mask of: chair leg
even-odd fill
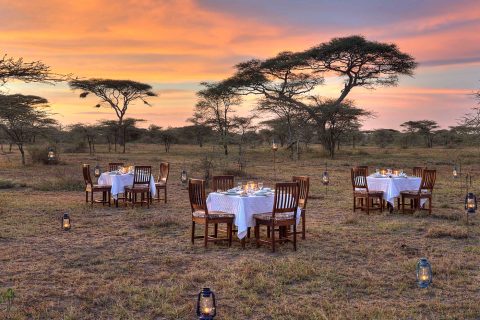
[[[247,231],[247,238],[250,238],[251,236],[250,226],[249,228],[248,226]]]
[[[272,252],[275,252],[275,227],[273,224],[272,229],[271,236]]]
[[[111,190],[108,190],[107,194],[108,192],[108,204],[110,208],[111,206]]]
[[[296,223],[294,223],[293,228],[293,241],[294,251],[298,250],[297,249],[297,228]]]
[[[205,222],[204,238],[204,247],[207,248],[208,240],[208,221]]]
[[[86,191],[86,203],[88,203],[88,191]]]
[[[93,200],[94,202],[93,196],[94,192],[92,190],[90,193],[91,203],[92,208],[93,206]]]
[[[370,211],[370,199],[368,196],[366,200],[367,204],[366,205],[366,209],[367,215],[368,215]]]
[[[164,203],[167,203],[167,188],[165,185],[164,192]]]
[[[227,225],[228,239],[228,246],[231,247],[232,243],[232,223],[228,223]]]
[[[192,221],[192,225],[191,236],[191,243],[194,244],[195,232],[195,221]]]
[[[218,225],[216,222],[214,225],[214,238],[217,238],[218,236]]]
[[[259,248],[260,244],[259,240],[260,236],[260,233],[259,226],[257,223],[254,228],[255,237],[256,241],[256,247]]]
[[[405,198],[402,194],[402,202],[401,200],[402,204],[402,214],[405,214]]]
[[[357,211],[356,210],[356,198],[354,195],[353,200],[353,212]]]
[[[428,198],[429,204],[429,214],[433,213],[432,212],[432,197],[430,197]]]
[[[267,226],[267,238],[270,238],[271,234],[270,236],[270,226]]]
[[[305,211],[302,210],[302,239],[305,240],[306,238],[306,226],[305,215],[306,217]]]

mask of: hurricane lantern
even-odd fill
[[[67,231],[71,229],[71,220],[68,213],[64,213],[61,220],[62,224],[62,229],[65,231]]]
[[[56,161],[56,156],[55,149],[53,147],[49,147],[51,148],[48,148],[47,159],[48,163],[52,163]]]
[[[216,315],[216,307],[215,294],[208,288],[203,288],[198,295],[196,312],[199,319],[202,320],[208,320],[213,319]]]
[[[418,262],[417,264],[416,271],[417,282],[419,287],[422,288],[427,288],[432,282],[432,270],[431,265],[427,258],[421,258]]]
[[[456,164],[453,168],[452,174],[454,179],[457,178],[458,178],[458,172]]]
[[[182,185],[186,185],[186,184],[188,180],[188,176],[186,170],[182,170],[181,175],[181,181]]]
[[[278,146],[273,139],[272,145],[272,149],[274,152],[278,150]]]
[[[322,180],[322,184],[324,185],[328,185],[329,183],[329,175],[327,171],[324,171],[323,173]]]
[[[477,201],[476,196],[472,193],[471,192],[467,194],[465,198],[465,209],[468,215],[469,214],[473,214],[476,212],[477,206]]]
[[[386,175],[387,174],[387,170],[385,169],[381,169],[380,172],[381,175]]]
[[[100,164],[97,164],[94,169],[94,176],[98,178],[99,176],[100,178],[101,173],[101,169],[99,165]]]

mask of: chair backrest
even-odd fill
[[[122,162],[110,162],[108,165],[109,170],[110,172],[118,170],[118,169],[124,165],[124,163]]]
[[[274,202],[273,207],[272,214],[272,218],[275,219],[275,213],[286,213],[293,212],[296,220],[299,197],[299,191],[300,187],[298,182],[285,182],[283,183],[276,183],[275,188]]]
[[[293,182],[298,182],[299,184],[299,207],[303,209],[306,209],[309,192],[309,177],[307,176],[293,176],[292,179]]]
[[[367,175],[366,169],[356,167],[351,169],[351,177],[352,187],[354,191],[357,189],[366,189],[368,192],[368,186],[366,177]]]
[[[191,207],[192,213],[199,210],[203,210],[207,216],[208,212],[206,203],[205,184],[206,186],[205,180],[197,179],[189,179],[188,184],[189,196]]]
[[[427,168],[425,167],[420,167],[416,166],[418,167],[413,167],[412,174],[413,172],[413,176],[419,177],[423,177],[423,171]]]
[[[222,175],[220,176],[213,176],[212,179],[212,189],[214,192],[218,190],[226,191],[233,188],[234,186],[234,176],[232,175]]]
[[[134,171],[134,177],[133,186],[138,185],[148,185],[150,184],[151,176],[151,166],[135,166]]]
[[[436,170],[423,169],[422,180],[419,192],[420,191],[422,190],[427,190],[431,192],[432,192],[435,184],[436,178]]]
[[[91,185],[93,185],[92,179],[90,173],[90,165],[88,164],[83,164],[82,166],[84,181],[86,186]]]
[[[167,183],[168,178],[169,174],[169,163],[167,162],[161,162],[160,165],[160,169],[158,179],[157,181]]]
[[[365,176],[368,176],[369,172],[369,167],[367,166],[356,166],[355,168],[361,169],[365,170]]]

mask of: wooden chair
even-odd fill
[[[155,184],[156,189],[157,193],[157,201],[160,202],[160,190],[164,189],[164,203],[167,203],[167,183],[169,175],[169,163],[167,162],[163,162],[161,163],[160,164],[160,168],[159,175]]]
[[[298,205],[301,210],[302,229],[301,232],[296,232],[302,234],[302,239],[306,239],[306,224],[305,215],[307,203],[309,192],[309,177],[305,176],[293,176],[292,178],[293,182],[298,182],[299,184],[299,203]]]
[[[427,199],[429,203],[428,211],[431,215],[432,209],[432,194],[436,179],[436,170],[432,170],[424,169],[422,175],[422,180],[420,186],[418,190],[406,191],[401,191],[402,207],[402,212],[405,213],[405,200],[408,199],[410,200],[410,209],[412,213],[417,209],[422,209],[420,203],[422,199]]]
[[[135,206],[135,204],[140,203],[142,207],[145,202],[148,208],[151,201],[150,180],[151,182],[151,166],[135,166],[134,173],[134,178],[133,185],[125,187],[125,194],[124,203],[127,207],[127,200],[132,203],[132,206]],[[138,193],[141,197],[139,202],[138,200]]]
[[[298,182],[287,182],[283,183],[277,183],[275,186],[275,191],[273,208],[271,213],[254,214],[255,222],[255,235],[257,248],[262,243],[272,246],[272,252],[275,252],[275,246],[276,242],[292,242],[295,252],[297,248],[297,238],[296,221],[299,198],[300,187]],[[269,239],[265,240],[260,239],[260,225],[264,225],[272,231]],[[279,235],[279,240],[275,239],[276,226],[278,227]],[[293,232],[291,233],[283,232],[284,229],[288,229],[293,226]],[[293,240],[288,236],[293,235]]]
[[[188,190],[192,213],[192,224],[191,241],[194,245],[194,240],[203,237],[205,249],[207,246],[208,242],[224,241],[227,240],[230,248],[232,241],[232,228],[235,216],[235,215],[224,212],[216,211],[209,212],[206,204],[205,185],[205,180],[195,179],[189,179]],[[223,223],[227,224],[227,238],[219,238],[215,236],[208,236],[209,225],[218,225],[219,223]],[[205,225],[204,236],[195,236],[195,229],[196,223]]]
[[[365,176],[368,176],[369,174],[369,167],[367,166],[356,166],[355,168],[361,169],[365,171]]]
[[[412,173],[414,175],[412,176],[421,177],[423,176],[423,171],[427,168],[425,167],[413,167]]]
[[[384,205],[383,200],[383,191],[371,191],[368,189],[368,185],[366,177],[367,176],[365,168],[351,168],[351,178],[353,190],[353,210],[355,213],[356,209],[366,210],[367,214],[369,214],[370,210],[379,210],[383,212]],[[357,199],[360,199],[360,206],[357,206]],[[378,199],[380,201],[377,203],[373,202]]]
[[[111,185],[103,185],[93,184],[90,172],[90,164],[84,164],[82,168],[83,170],[83,175],[85,184],[86,200],[87,204],[89,201],[89,191],[90,193],[90,197],[91,207],[95,203],[102,203],[104,206],[106,202],[111,207]],[[94,192],[102,192],[102,200],[94,199]]]
[[[120,168],[118,167],[123,167],[124,163],[120,162],[111,162],[109,163],[108,164],[109,172],[116,171]]]
[[[232,175],[221,175],[217,176],[213,176],[212,179],[212,190],[215,192],[219,190],[224,191],[234,188],[234,176]]]

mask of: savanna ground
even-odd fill
[[[290,160],[286,151],[278,151],[278,180],[290,180],[292,175],[310,175],[312,182],[307,212],[307,240],[299,240],[298,251],[294,252],[290,244],[283,244],[274,255],[265,247],[258,249],[250,242],[244,251],[237,240],[230,249],[223,244],[211,245],[205,251],[200,240],[193,246],[190,242],[191,219],[187,192],[181,185],[179,177],[184,163],[191,177],[201,177],[200,160],[207,153],[216,153],[216,159],[223,158],[219,147],[174,146],[168,155],[159,146],[131,145],[127,154],[99,153],[94,157],[84,154],[61,154],[63,164],[55,166],[35,165],[20,167],[18,154],[2,155],[1,160],[1,184],[5,189],[0,190],[0,289],[13,288],[16,295],[10,312],[6,313],[6,303],[0,304],[0,318],[25,319],[193,319],[196,295],[202,287],[211,287],[217,295],[218,319],[480,319],[480,230],[478,216],[473,218],[473,224],[467,228],[462,207],[464,192],[460,190],[460,181],[452,178],[452,160],[461,156],[463,172],[470,171],[480,178],[479,151],[472,149],[379,149],[363,147],[359,149],[342,151],[336,160],[328,161],[331,180],[327,196],[320,180],[326,158],[316,146],[297,161]],[[438,169],[433,215],[390,213],[352,213],[352,197],[349,168],[361,164],[377,167],[402,168],[409,172],[414,165],[425,165]],[[82,189],[81,163],[95,164],[97,160],[104,166],[109,161],[120,160],[130,164],[150,164],[157,168],[161,160],[171,162],[168,204],[155,203],[153,207],[130,209],[85,205]],[[265,148],[248,149],[248,174],[272,186],[272,152]],[[419,257],[429,257],[433,267],[434,279],[430,289],[418,289],[415,280],[415,266]],[[69,211],[74,225],[70,232],[60,231],[60,215]],[[233,155],[230,162],[215,160],[214,174],[222,173],[225,166],[235,167]],[[473,187],[478,192],[478,182]]]

